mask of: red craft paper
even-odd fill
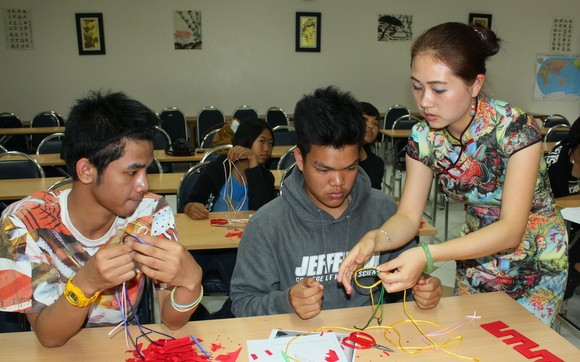
[[[328,362],[335,362],[339,360],[339,358],[337,354],[334,350],[329,350],[327,354],[325,356],[325,361]]]

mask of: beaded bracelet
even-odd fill
[[[171,304],[173,308],[179,312],[187,312],[195,308],[201,301],[204,293],[203,286],[200,286],[201,289],[198,298],[190,304],[186,305],[182,305],[175,302],[174,298],[174,294],[177,287],[174,287],[171,292],[170,297]]]
[[[378,229],[381,233],[385,235],[386,238],[388,243],[385,249],[386,250],[388,250],[390,248],[392,241],[391,237],[390,236],[386,231],[382,229]]]
[[[427,264],[424,269],[424,273],[429,274],[433,269],[433,261],[432,256],[430,250],[428,246],[425,242],[421,241],[418,244],[423,250],[426,256],[427,262]]]

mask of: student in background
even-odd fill
[[[178,329],[185,324],[201,300],[201,268],[177,240],[173,212],[164,198],[148,192],[146,169],[153,160],[153,141],[157,117],[150,109],[121,93],[105,93],[95,92],[86,98],[78,100],[68,118],[63,144],[63,157],[73,179],[72,188],[61,191],[37,192],[9,206],[1,216],[0,268],[4,285],[0,292],[0,310],[25,313],[41,344],[48,347],[62,346],[85,326],[118,325],[122,320],[118,299],[125,285],[128,299],[136,311],[141,299],[146,276],[169,287],[158,291],[159,307],[163,323],[171,329]]]
[[[256,210],[271,200],[275,197],[274,176],[266,166],[269,163],[273,146],[273,132],[271,128],[265,121],[257,119],[247,119],[239,123],[232,142],[233,146],[225,155],[219,157],[203,169],[198,181],[188,196],[188,202],[185,206],[184,212],[193,219],[207,219],[210,211]]]
[[[370,305],[369,290],[357,288],[349,298],[337,281],[338,266],[346,253],[367,231],[378,227],[396,211],[396,205],[385,193],[371,188],[369,177],[357,167],[364,134],[364,121],[357,101],[349,94],[330,86],[305,96],[297,103],[294,113],[294,121],[297,137],[297,147],[295,151],[297,166],[284,182],[281,195],[257,211],[250,220],[241,239],[231,287],[232,311],[236,317],[284,313],[295,313],[302,319],[314,318],[323,309],[331,309]],[[421,308],[434,308],[443,293],[440,279],[424,277],[412,288],[416,304]],[[398,251],[376,254],[367,265],[374,266],[387,261],[400,253],[405,247]],[[387,301],[399,296],[389,295]]]
[[[363,147],[361,148],[360,155],[359,166],[366,172],[370,179],[372,187],[381,191],[385,167],[383,159],[372,152],[371,147],[376,140],[379,132],[379,121],[380,115],[378,110],[372,104],[365,102],[360,102],[360,104],[365,122],[365,130]]]
[[[412,90],[417,106],[426,120],[413,126],[407,149],[405,185],[397,213],[376,230],[369,232],[350,252],[341,266],[340,279],[350,291],[350,280],[355,269],[375,252],[398,249],[417,233],[435,172],[445,193],[453,199],[466,204],[466,222],[459,237],[434,245],[421,244],[402,253],[399,257],[380,266],[380,270],[397,272],[379,274],[388,292],[395,292],[414,285],[425,270],[431,269],[432,263],[453,260],[457,261],[455,293],[461,295],[503,290],[544,322],[551,325],[559,310],[566,282],[567,266],[567,236],[563,219],[554,206],[541,146],[542,136],[534,119],[508,103],[485,96],[481,93],[486,77],[485,60],[499,51],[499,40],[493,31],[477,24],[445,23],[430,29],[415,40],[411,52],[411,74]]]
[[[580,193],[580,116],[572,125],[566,139],[559,143],[546,157],[546,162],[548,166],[548,172],[554,197],[562,197]],[[569,250],[569,263],[567,283],[564,295],[564,301],[573,296],[574,292],[580,283],[580,243],[576,242]],[[572,223],[568,234],[573,239],[580,229],[578,224]]]

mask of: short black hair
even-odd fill
[[[264,129],[268,129],[272,137],[274,137],[272,128],[268,123],[263,120],[255,118],[247,118],[238,122],[240,122],[232,140],[232,145],[237,146],[237,145],[248,148],[251,148],[255,140],[257,139]]]
[[[155,126],[158,122],[158,118],[155,113],[138,101],[131,99],[125,94],[121,92],[116,93],[97,91],[91,91],[87,97],[78,99],[72,108],[68,117],[62,147],[62,156],[73,179],[78,181],[78,176],[76,172],[76,163],[83,158],[87,158],[97,169],[99,177],[111,162],[122,157],[126,140],[145,140],[153,142],[155,131]]]
[[[374,117],[378,119],[380,118],[380,114],[378,110],[375,106],[370,103],[366,102],[360,102],[360,104],[362,111],[363,115]]]
[[[571,149],[573,150],[580,145],[580,117],[578,117],[573,123],[564,142],[569,144]]]
[[[362,147],[365,129],[365,123],[359,103],[349,92],[344,92],[333,86],[317,89],[311,94],[305,95],[296,105],[294,113],[294,125],[296,132],[297,146],[304,156],[309,153],[312,145],[325,146],[331,146],[335,148],[340,148],[346,145],[358,145]]]

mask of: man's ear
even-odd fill
[[[298,148],[296,147],[293,152],[294,152],[294,155],[298,169],[302,172],[303,172],[303,162],[304,162],[302,154]]]
[[[82,158],[76,162],[76,171],[79,181],[84,184],[88,184],[96,180],[97,176],[97,171],[95,167],[89,162],[88,158]]]

